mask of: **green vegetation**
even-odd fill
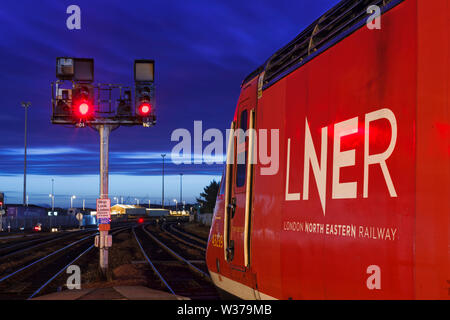
[[[205,187],[203,192],[201,193],[200,194],[200,198],[196,198],[197,202],[200,206],[200,212],[203,213],[213,213],[215,205],[217,195],[219,190],[220,184],[214,180],[209,184],[209,185]]]

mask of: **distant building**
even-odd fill
[[[117,205],[112,206],[111,209],[111,215],[120,215],[129,214],[134,215],[132,214],[141,215],[145,215],[146,213],[146,208],[133,205],[115,204]]]
[[[164,217],[169,215],[170,214],[170,210],[166,209],[157,208],[153,208],[149,209],[147,207],[146,211],[146,215],[152,217]]]

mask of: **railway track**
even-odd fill
[[[0,299],[30,299],[36,296],[50,283],[69,266],[75,262],[94,247],[93,242],[93,238],[97,233],[97,231],[90,231],[89,234],[83,233],[78,233],[75,239],[71,240],[68,244],[64,243],[63,246],[55,250],[49,249],[49,253],[35,258],[13,267],[7,268],[0,274]],[[129,228],[129,227],[115,229],[115,232]],[[47,241],[46,245],[50,244]]]
[[[202,240],[184,232],[179,230],[174,227],[174,224],[168,223],[170,224],[165,224],[161,226],[161,229],[168,234],[173,238],[178,241],[182,243],[206,253],[206,241]]]
[[[8,257],[31,250],[56,241],[65,239],[70,238],[82,233],[92,232],[96,231],[93,229],[86,229],[81,231],[71,232],[67,232],[51,235],[34,238],[26,241],[18,241],[11,244],[6,244],[0,247],[0,261]]]
[[[158,231],[158,229],[147,225],[134,230],[136,239],[147,261],[153,270],[155,275],[168,292],[181,296],[193,299],[218,299],[219,296],[211,281],[203,262],[203,269],[198,266],[199,261],[186,259],[186,254],[181,255],[179,246],[187,246],[175,240],[169,236],[165,235],[163,231]],[[199,253],[200,250],[196,249],[197,253],[196,259],[202,256],[204,262],[204,253]],[[194,253],[189,253],[191,259]]]
[[[160,240],[167,244],[167,246],[180,255],[181,255],[191,262],[193,265],[200,269],[205,273],[208,274],[205,258],[206,250],[206,246],[198,243],[188,237],[184,233],[180,231],[176,234],[175,234],[169,230],[167,230],[169,226],[164,224],[159,227],[149,226],[148,227]]]
[[[181,225],[174,223],[171,224],[173,230],[175,230],[181,232],[192,239],[201,243],[207,244],[208,238],[206,237],[204,237],[189,231],[181,224]]]

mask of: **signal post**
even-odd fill
[[[103,84],[93,85],[94,73],[94,60],[77,58],[57,58],[56,75],[59,80],[52,83],[52,124],[72,125],[79,128],[88,126],[98,131],[100,138],[100,194],[97,200],[97,220],[99,224],[99,235],[95,239],[95,244],[99,249],[99,267],[105,275],[108,268],[108,249],[112,244],[112,236],[107,234],[110,229],[110,200],[108,194],[109,166],[109,137],[111,132],[122,125],[132,126],[139,125],[146,127],[154,126],[156,122],[154,106],[154,60],[134,60],[134,81],[135,95],[134,108],[132,108],[132,91],[130,87],[112,84]],[[109,99],[101,99],[101,92],[109,94]],[[117,97],[116,104],[112,98],[115,93]],[[69,87],[66,86],[70,80]]]
[[[109,136],[114,127],[110,125],[100,125],[96,127],[96,128],[99,133],[100,137],[100,199],[110,200],[108,196],[109,170]],[[99,266],[104,274],[108,268],[108,232],[110,229],[110,221],[109,217],[103,219],[103,221],[99,220],[99,231],[100,235],[99,240],[99,245],[98,245],[100,253],[99,260]],[[108,211],[110,211],[110,201],[108,207],[109,207]],[[99,212],[98,207],[96,212]]]

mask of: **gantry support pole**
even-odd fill
[[[114,128],[109,125],[98,125],[97,129],[100,135],[100,199],[108,199],[109,166],[109,137],[110,133]],[[100,237],[99,241],[100,255],[99,260],[100,268],[105,276],[108,268],[108,249],[106,245],[107,244],[108,230],[104,231],[100,230]]]

